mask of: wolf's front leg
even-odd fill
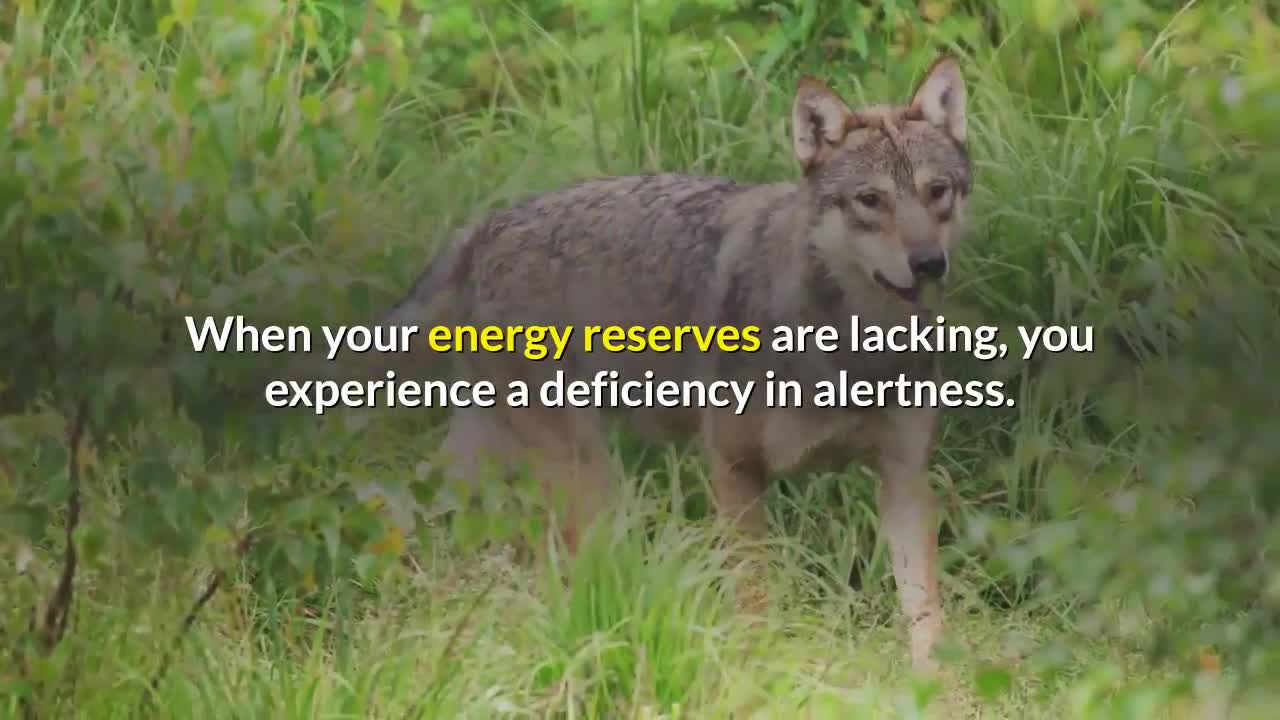
[[[739,534],[749,540],[761,540],[767,532],[767,511],[765,507],[765,496],[768,480],[768,471],[759,442],[759,420],[751,415],[738,415],[718,410],[706,411],[703,417],[703,440],[710,462],[710,483],[719,516],[730,522]]]
[[[767,553],[758,543],[767,535],[767,509],[765,505],[765,490],[767,486],[767,477],[759,471],[757,464],[730,461],[712,454],[710,478],[719,517],[728,521],[736,536],[735,540],[743,543],[734,554],[739,562],[742,573],[737,595],[737,608],[748,615],[762,615],[768,608]]]
[[[884,436],[880,441],[879,464],[881,479],[879,502],[881,532],[886,534],[900,603],[908,624],[913,668],[921,672],[933,672],[938,668],[931,654],[943,631],[943,614],[938,583],[938,553],[935,499],[928,480],[928,464],[936,422],[936,410],[925,408],[888,410]]]
[[[768,520],[765,498],[768,480],[768,473],[758,450],[753,444],[752,422],[750,418],[708,413],[704,428],[706,448],[710,459],[710,482],[717,511],[720,517],[726,520],[737,536],[736,540],[745,542],[735,554],[744,566],[744,578],[738,593],[737,603],[740,610],[750,614],[761,614],[767,607],[766,561],[768,555],[756,544],[766,536]]]

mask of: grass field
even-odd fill
[[[1280,466],[1277,390],[1267,357],[1280,333],[1280,230],[1270,197],[1277,173],[1276,22],[1249,3],[992,3],[790,3],[773,20],[759,3],[689,3],[710,16],[669,34],[645,24],[679,4],[654,2],[632,15],[592,3],[482,4],[490,23],[459,31],[467,3],[442,2],[427,18],[388,2],[341,22],[335,4],[105,1],[0,8],[0,243],[0,408],[0,715],[18,717],[454,718],[1269,717],[1280,692],[1280,498],[1268,483]],[[796,175],[786,123],[797,74],[826,76],[852,103],[904,98],[940,44],[962,58],[969,90],[975,228],[956,258],[949,316],[998,324],[1093,324],[1103,341],[1095,354],[1036,363],[959,364],[954,371],[1008,379],[1018,406],[949,413],[931,473],[943,507],[944,586],[951,636],[940,678],[913,678],[874,509],[874,479],[862,472],[790,480],[772,492],[771,613],[759,619],[736,616],[729,600],[735,577],[708,511],[705,469],[695,450],[615,442],[630,481],[626,502],[573,561],[517,562],[507,541],[531,530],[525,502],[495,492],[474,512],[435,512],[450,495],[422,470],[438,440],[439,418],[426,413],[288,418],[246,412],[227,391],[262,358],[196,358],[182,340],[183,313],[245,314],[260,321],[364,321],[406,289],[447,234],[483,210],[586,176],[665,169],[767,181]],[[852,18],[868,48],[819,52]],[[405,534],[388,520],[413,499],[428,508]],[[380,508],[356,492],[373,481],[388,492]],[[577,8],[580,29],[562,33],[560,6]]]

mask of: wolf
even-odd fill
[[[499,325],[742,326],[848,325],[852,314],[884,324],[905,324],[912,314],[928,316],[921,289],[946,280],[952,248],[964,234],[972,168],[966,141],[966,89],[957,60],[945,55],[932,64],[906,103],[853,109],[823,82],[806,75],[796,85],[789,126],[799,178],[789,182],[750,184],[726,178],[663,173],[592,179],[496,210],[457,232],[383,321],[395,325]],[[571,551],[588,523],[610,502],[618,478],[606,445],[607,421],[615,418],[654,439],[698,438],[707,458],[716,508],[745,537],[759,538],[766,532],[765,490],[772,475],[844,468],[863,461],[879,470],[878,505],[902,612],[907,620],[912,666],[928,672],[945,623],[939,589],[935,505],[927,474],[937,419],[935,408],[899,406],[829,410],[754,404],[741,413],[719,408],[550,408],[534,402],[529,406],[455,409],[436,459],[448,474],[473,479],[491,462],[532,470],[550,492],[558,487],[565,499],[561,529]],[[716,353],[588,353],[571,351],[560,362],[521,362],[503,354],[454,355],[453,376],[528,381],[531,388],[557,370],[582,379],[610,369],[632,379],[650,371],[663,377],[754,376],[766,369],[794,378],[816,378],[844,370],[850,378],[933,377],[939,373],[935,357],[809,352],[759,355],[753,360]]]

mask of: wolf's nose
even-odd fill
[[[917,279],[925,278],[937,280],[942,279],[947,270],[947,257],[943,254],[921,254],[909,256],[909,268]]]

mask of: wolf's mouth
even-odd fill
[[[919,299],[920,291],[920,285],[917,283],[905,288],[896,285],[889,281],[878,270],[873,272],[873,277],[880,285],[894,293],[907,302],[914,303]]]

